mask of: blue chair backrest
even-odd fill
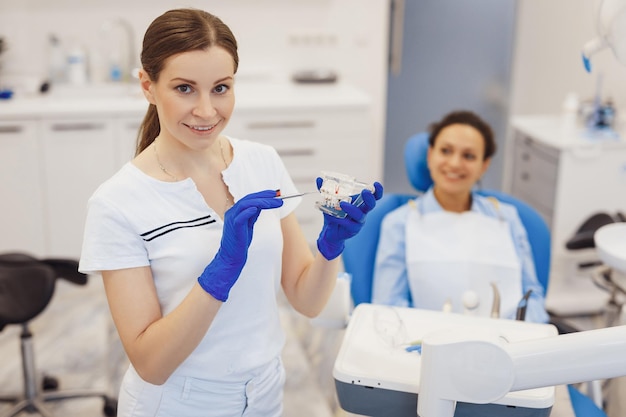
[[[570,398],[571,404],[574,411],[576,417],[607,417],[607,414],[601,409],[587,396],[581,392],[576,388],[572,385],[568,385],[568,391]]]
[[[374,209],[368,214],[366,223],[360,233],[354,237],[346,241],[346,246],[342,256],[345,270],[352,275],[351,292],[353,300],[355,306],[363,302],[371,302],[371,295],[375,258],[380,232],[380,227],[382,220],[387,213],[404,204],[410,199],[428,190],[432,184],[432,179],[427,165],[428,133],[422,132],[409,138],[405,145],[404,154],[405,166],[410,183],[417,191],[415,195],[401,194],[387,194],[379,201]],[[521,221],[526,229],[534,260],[536,272],[539,281],[547,292],[550,266],[550,231],[545,221],[536,210],[524,202],[508,194],[493,190],[480,190],[478,194],[494,197],[501,201],[515,206],[519,213]]]
[[[351,274],[351,294],[355,306],[363,302],[367,303],[371,302],[372,292],[372,285],[376,254],[380,232],[380,225],[385,215],[394,209],[404,204],[410,199],[416,197],[415,195],[397,194],[386,194],[377,203],[375,208],[367,215],[367,219],[359,234],[345,242],[345,248],[342,256],[345,270]]]

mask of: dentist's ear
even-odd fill
[[[139,68],[138,75],[141,89],[144,96],[148,101],[148,102],[152,104],[156,104],[153,95],[152,91],[153,87],[153,82],[148,75],[145,70]]]

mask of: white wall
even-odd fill
[[[592,98],[595,93],[598,74],[603,74],[604,79],[603,94],[607,97],[613,97],[618,107],[626,108],[626,66],[619,64],[609,50],[602,51],[592,57],[593,72],[589,75],[584,69],[581,58],[582,45],[596,35],[596,14],[599,0],[520,0],[518,6],[518,15],[513,77],[512,114],[528,114],[559,113],[564,96],[570,91],[578,93],[581,99]]]

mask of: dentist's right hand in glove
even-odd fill
[[[220,247],[215,257],[205,269],[198,279],[200,286],[208,293],[218,300],[223,302],[227,300],[230,290],[238,278],[247,260],[248,249],[253,237],[253,227],[262,210],[280,207],[283,203],[283,199],[276,199],[276,190],[267,190],[247,195],[237,202],[225,212],[223,232]]]

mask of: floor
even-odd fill
[[[93,278],[86,287],[78,287],[59,280],[53,300],[46,310],[31,323],[31,330],[34,336],[34,348],[37,368],[41,377],[45,374],[57,376],[63,389],[81,389],[88,388],[105,392],[114,396],[119,387],[119,382],[127,366],[127,361],[110,320],[101,280]],[[283,358],[287,372],[284,407],[286,416],[317,417],[333,417],[334,390],[328,390],[333,384],[324,384],[327,389],[322,389],[312,369],[305,350],[295,338],[291,336],[284,347]],[[20,392],[22,384],[19,338],[20,327],[8,325],[0,334],[0,395]],[[73,417],[102,416],[103,401],[99,398],[67,400],[49,403],[49,408],[56,416]],[[285,327],[292,327],[302,322],[290,312],[285,310],[282,317]],[[0,402],[0,415],[11,407]],[[291,331],[292,336],[297,332]]]
[[[34,345],[36,364],[40,378],[43,373],[56,376],[60,379],[62,389],[78,389],[89,388],[102,391],[114,396],[118,389],[121,377],[127,366],[127,361],[110,320],[101,280],[93,278],[86,287],[78,287],[59,280],[53,300],[46,310],[32,322],[31,329],[34,335]],[[282,357],[287,371],[284,408],[286,417],[341,417],[354,416],[338,408],[332,377],[333,359],[338,351],[343,335],[342,330],[331,330],[312,327],[309,322],[285,308],[281,311],[281,317],[288,336]],[[0,332],[0,395],[20,391],[22,382],[18,327],[10,326]],[[82,399],[50,403],[50,410],[57,416],[72,417],[101,416],[103,403],[101,399]],[[609,417],[623,417],[622,393],[626,391],[626,383],[620,379],[611,385],[613,402],[609,406]],[[557,387],[555,405],[550,417],[574,417],[565,387]],[[0,403],[0,415],[9,409],[9,405]]]

